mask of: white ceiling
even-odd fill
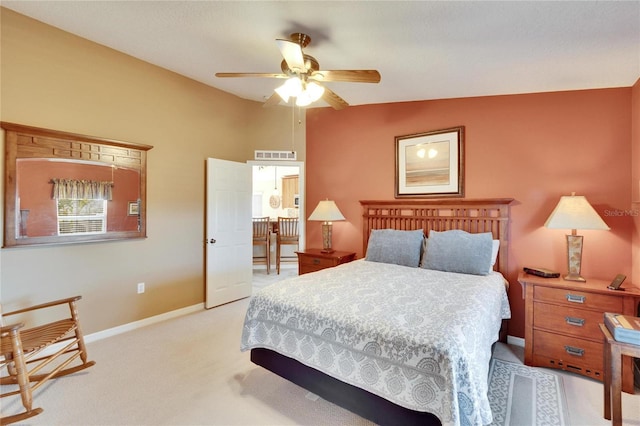
[[[304,32],[311,36],[313,42],[304,51],[319,60],[321,69],[378,69],[382,77],[380,84],[346,83],[324,83],[352,105],[492,95],[632,86],[640,76],[640,1],[523,1],[501,2],[475,1],[180,1],[0,1],[2,6],[246,99],[261,101],[269,97],[282,80],[246,78],[223,79],[214,77],[215,72],[280,72],[281,57],[275,38],[287,38],[291,32]]]

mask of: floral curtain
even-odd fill
[[[112,194],[113,182],[105,181],[96,181],[52,178],[53,188],[53,199],[77,199],[100,200],[112,200]]]

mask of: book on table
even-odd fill
[[[640,318],[631,316],[612,313],[604,313],[604,321],[605,325],[611,333],[615,340],[620,342],[633,344],[636,345],[640,345]]]

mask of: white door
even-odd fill
[[[252,178],[251,167],[247,164],[223,160],[207,158],[206,225],[206,296],[205,305],[207,309],[250,296],[252,288],[252,222],[251,218],[252,198]]]

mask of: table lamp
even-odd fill
[[[610,229],[589,203],[584,196],[576,196],[574,191],[571,196],[562,196],[559,202],[545,223],[545,227],[552,229],[571,229],[571,235],[566,235],[567,243],[568,275],[564,277],[565,280],[585,282],[586,281],[580,274],[583,243],[583,236],[577,234],[577,229],[596,230],[608,230]]]
[[[323,245],[322,253],[332,253],[336,250],[332,250],[332,221],[338,221],[345,220],[345,218],[338,208],[335,202],[327,199],[327,200],[320,201],[315,209],[309,217],[308,220],[313,221],[323,221],[322,229]]]

